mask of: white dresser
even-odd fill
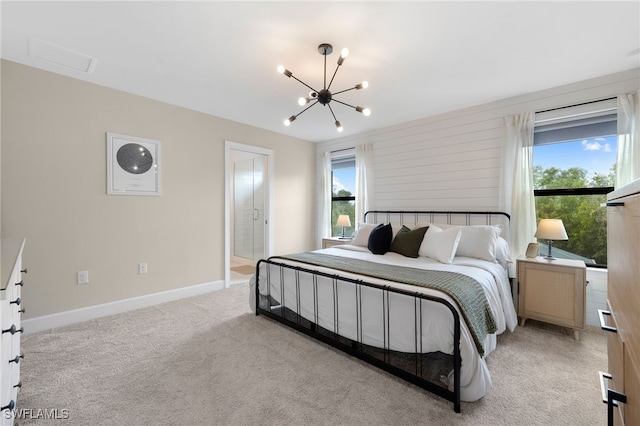
[[[17,395],[21,387],[20,374],[20,364],[23,357],[20,348],[20,341],[23,330],[21,323],[21,316],[24,311],[22,306],[21,291],[23,284],[22,275],[27,272],[22,266],[22,256],[25,239],[1,239],[0,321],[0,325],[2,332],[0,340],[0,407],[3,411],[0,415],[0,425],[12,425],[14,421],[14,411],[17,399]]]

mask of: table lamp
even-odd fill
[[[561,219],[541,219],[539,223],[534,237],[547,240],[548,248],[548,253],[545,257],[546,259],[551,260],[556,259],[551,254],[551,249],[553,240],[568,240],[567,234]]]
[[[350,219],[348,215],[339,215],[338,220],[337,218],[336,226],[341,226],[342,228],[342,236],[338,238],[343,239],[348,239],[348,237],[345,237],[345,227],[350,227],[351,225]]]

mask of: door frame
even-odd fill
[[[231,227],[232,199],[233,189],[232,187],[233,179],[232,175],[233,169],[232,151],[239,151],[266,156],[267,164],[267,185],[265,185],[265,218],[266,222],[265,231],[265,257],[271,256],[273,252],[273,208],[274,204],[273,200],[274,168],[274,150],[243,144],[225,140],[225,224],[224,228],[225,238],[225,264],[224,276],[225,288],[230,287],[231,283],[230,277],[231,253]]]

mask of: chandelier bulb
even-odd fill
[[[292,116],[288,118],[289,119],[284,120],[284,124],[285,126],[289,126],[291,123],[292,122],[296,119],[296,116]]]
[[[359,106],[357,106],[356,109],[356,111],[360,112],[365,116],[370,116],[371,112],[372,111],[368,108],[363,107]]]
[[[292,73],[283,66],[281,65],[280,64],[277,68],[277,71],[281,74],[286,75],[284,76],[291,77],[292,75]]]
[[[368,88],[368,83],[367,81],[363,81],[355,86],[356,91],[357,90],[364,89]]]
[[[301,97],[298,100],[298,104],[301,106],[303,106],[307,104],[310,100],[309,98]]]
[[[340,56],[338,59],[338,63],[337,61],[338,66],[341,66],[344,62],[349,53],[349,51],[347,48],[343,48],[341,52]]]
[[[343,130],[343,128],[340,122],[336,120],[335,124],[338,132],[342,132]]]

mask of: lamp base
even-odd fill
[[[552,240],[548,240],[547,245],[548,243],[548,252],[547,256],[544,256],[544,259],[549,260],[555,260],[556,258],[551,255]]]
[[[349,238],[345,236],[345,228],[343,225],[342,230],[342,236],[339,237],[339,239],[347,239]]]

